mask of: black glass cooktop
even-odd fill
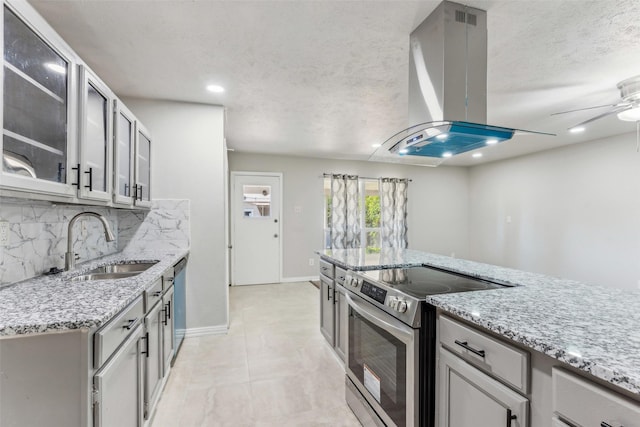
[[[447,272],[432,268],[426,267],[412,267],[414,268],[374,270],[364,272],[366,277],[374,284],[384,285],[393,288],[402,293],[421,299],[428,295],[448,293],[454,293],[503,288],[507,286],[453,273]]]

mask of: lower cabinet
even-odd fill
[[[440,381],[439,403],[440,427],[498,426],[528,427],[528,400],[499,382],[445,349],[441,347],[439,367]]]
[[[174,342],[174,287],[172,284],[162,297],[163,305],[162,339],[163,345],[163,372],[165,376],[169,371],[174,352],[175,343]]]
[[[320,274],[320,329],[322,334],[327,340],[332,347],[334,344],[334,286],[333,279]]]
[[[142,384],[142,375],[141,352],[143,333],[142,325],[138,324],[122,346],[94,376],[93,382],[94,392],[94,427],[108,427],[112,426],[125,427],[135,427],[142,426],[142,410],[141,405],[143,389]]]
[[[163,374],[163,359],[162,355],[163,345],[162,341],[163,323],[163,304],[159,300],[147,313],[144,320],[146,331],[146,348],[144,362],[144,375],[145,379],[144,402],[144,418],[149,419],[154,405],[161,389]]]
[[[334,349],[339,357],[344,361],[346,361],[348,326],[348,307],[346,299],[346,291],[344,287],[337,283],[335,283],[334,304],[334,318],[335,322],[334,329],[335,334],[334,339]]]

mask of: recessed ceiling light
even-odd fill
[[[580,126],[578,127],[574,127],[569,129],[569,132],[572,133],[579,133],[584,131],[585,129],[585,127]]]
[[[374,148],[377,148],[381,146],[381,144],[377,143],[376,144],[372,144],[373,149]]]
[[[484,155],[481,153],[475,153],[471,156],[474,158],[480,158]]]
[[[498,140],[496,139],[490,139],[486,141],[486,144],[489,145],[494,145],[498,143]]]
[[[448,134],[447,133],[443,133],[436,136],[436,138],[440,140],[443,140],[447,138],[448,136]]]
[[[57,73],[62,74],[66,74],[67,70],[66,67],[63,66],[55,63],[50,63],[45,63],[45,66],[51,70]]]
[[[222,86],[216,85],[208,85],[207,88],[208,91],[215,93],[221,93],[225,91],[225,90]]]
[[[441,155],[443,156],[441,157],[448,158],[452,157],[453,154],[450,152],[445,152]]]
[[[408,153],[408,149],[401,149],[397,152],[399,152],[399,154],[406,154]]]

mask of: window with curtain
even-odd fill
[[[379,253],[381,247],[393,247],[406,248],[406,195],[407,181],[389,178],[373,179],[342,175],[332,175],[324,177],[324,248],[329,249],[357,248],[364,247],[368,253]]]

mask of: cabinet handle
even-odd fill
[[[134,192],[133,199],[136,200],[137,200],[137,193],[138,187],[139,186],[135,185],[131,188],[133,188],[133,194]]]
[[[125,183],[124,186],[124,195],[125,197],[129,197],[130,196],[129,185]]]
[[[164,318],[162,322],[165,326],[169,323],[167,323],[168,318],[167,320],[168,311],[166,305],[165,306],[162,310],[163,314],[164,314]]]
[[[168,319],[171,319],[171,300],[167,302],[167,311]]]
[[[327,301],[331,300],[331,290],[329,285],[327,285]]]
[[[138,318],[136,317],[137,318],[127,320],[128,323],[122,327],[125,329],[130,330],[131,330],[136,323],[138,322]]]
[[[77,177],[76,175],[77,181],[77,182],[71,184],[72,186],[76,186],[78,189],[80,185],[80,164],[78,163],[76,167],[72,167],[71,169],[77,171]]]
[[[84,172],[84,173],[89,175],[89,185],[85,185],[84,188],[88,188],[90,190],[88,191],[93,191],[92,188],[92,174],[93,168],[91,167],[90,166],[89,170]]]
[[[137,191],[138,195],[138,200],[142,201],[143,199],[143,186],[141,185],[139,185],[139,190]]]
[[[479,350],[475,349],[470,346],[469,346],[467,341],[462,342],[457,340],[453,341],[458,345],[475,354],[483,358],[485,357],[485,351],[483,350]]]
[[[512,421],[516,419],[517,419],[517,417],[516,415],[512,415],[512,413],[511,409],[507,409],[507,416],[506,425],[507,427],[511,427],[512,425]]]
[[[142,339],[144,339],[146,344],[145,349],[145,351],[141,352],[141,354],[145,354],[148,359],[149,357],[149,332],[146,332]]]

